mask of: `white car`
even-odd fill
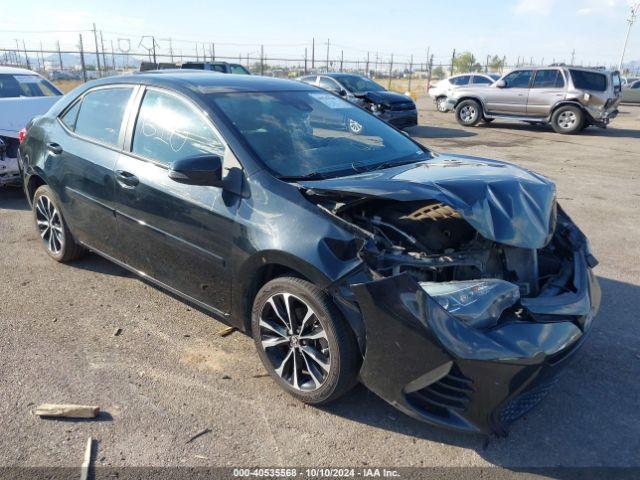
[[[437,110],[441,112],[447,112],[447,107],[446,103],[447,97],[456,89],[462,87],[484,85],[489,86],[499,79],[501,75],[493,74],[470,73],[466,74],[456,75],[442,80],[429,90],[429,96],[435,100],[436,104]]]
[[[26,69],[0,66],[0,187],[7,185],[20,183],[20,173],[17,158],[20,132],[33,117],[46,113],[49,109],[63,94],[46,79],[34,72]]]

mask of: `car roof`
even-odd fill
[[[109,77],[90,82],[92,86],[97,85],[130,83],[170,88],[181,90],[186,89],[200,94],[215,93],[242,92],[285,91],[305,91],[314,90],[313,86],[292,80],[279,79],[271,77],[225,74],[209,72],[186,70],[166,71],[149,73],[145,72],[126,75]]]
[[[332,77],[331,78],[351,77],[353,76],[367,78],[363,76],[358,74],[352,73],[328,72],[330,73],[322,73],[317,75]]]
[[[14,67],[4,66],[0,66],[0,74],[7,74],[30,75],[39,75],[38,73],[27,69]]]

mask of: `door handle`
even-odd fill
[[[53,154],[58,155],[62,153],[63,149],[59,144],[52,142],[46,144],[48,151],[49,151]]]
[[[139,184],[139,178],[132,174],[132,173],[121,170],[116,170],[116,178],[119,183],[126,188],[133,188]]]

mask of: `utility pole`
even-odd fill
[[[102,29],[100,32],[100,40],[102,52],[103,67],[106,71],[108,68],[106,60],[104,45]]]
[[[172,39],[170,36],[169,40],[169,44],[170,62],[173,63],[174,61],[174,56],[172,43]]]
[[[98,44],[97,31],[95,23],[93,23],[93,31],[94,37],[95,51],[97,66],[98,75],[101,76],[101,68],[99,51]]]
[[[428,76],[426,90],[427,95],[429,92],[430,87],[431,83],[433,66],[433,55],[429,58],[428,71]]]
[[[388,88],[386,89],[390,90],[391,88],[391,83],[393,68],[393,53],[392,53],[390,58],[389,73],[388,84]]]
[[[408,89],[409,94],[411,91],[412,76],[413,64],[413,55],[410,56],[409,70]]]
[[[343,70],[343,50],[341,50],[340,67],[340,71],[342,74]]]
[[[575,55],[575,49],[573,49],[571,56],[571,60],[570,65],[574,65]]]
[[[17,39],[15,39],[16,45],[16,54],[17,60],[16,64],[19,65],[22,63],[20,59],[19,58],[20,53],[19,40]]]
[[[24,54],[25,56],[27,67],[27,69],[31,69],[30,61],[28,56],[24,39],[22,41]]]
[[[311,66],[312,70],[315,70],[315,38],[312,38],[312,42],[311,61]]]
[[[326,59],[326,71],[328,74],[329,70],[329,63],[330,45],[330,41],[331,40],[327,39]]]
[[[212,61],[215,61],[216,57],[215,50],[215,43],[212,42],[211,44],[212,56]]]
[[[370,55],[369,51],[367,51],[366,64],[366,72],[365,74],[368,78],[370,74],[369,68],[370,56]]]
[[[487,55],[486,60],[485,68],[485,72],[488,73],[489,69],[489,67],[490,55]]]
[[[260,75],[264,75],[264,45],[261,45],[260,64]]]
[[[152,36],[152,45],[153,61],[157,69],[156,47],[156,43],[155,38],[156,37]]]
[[[86,68],[84,55],[83,40],[81,32],[79,35],[79,42],[80,56],[83,79],[83,82],[86,82],[87,80]]]
[[[308,73],[307,62],[307,53],[308,55],[307,47],[305,47],[304,60],[304,73],[305,75]]]
[[[111,53],[112,65],[114,72],[116,69],[116,64],[114,52],[114,47],[113,40],[110,41],[111,47]]]
[[[454,65],[456,54],[456,50],[454,49],[453,51],[451,63],[450,75],[452,76],[454,73]]]
[[[57,46],[59,61],[60,70],[63,70],[63,59],[62,59],[60,43],[61,42],[57,41]]]
[[[631,7],[630,15],[627,20],[628,26],[622,51],[619,64],[618,71],[622,72],[625,53],[632,25],[635,21],[639,10],[640,10],[640,2],[638,2]]]
[[[376,51],[375,61],[374,76],[377,75],[378,70],[378,66],[379,58],[378,51]]]

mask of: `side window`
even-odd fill
[[[85,95],[79,108],[75,122],[75,132],[80,135],[88,137],[109,145],[118,146],[118,140],[125,110],[132,92],[132,87],[115,87],[91,91]]]
[[[198,111],[185,101],[171,94],[148,89],[143,99],[134,130],[132,152],[164,164],[169,165],[179,159],[197,155],[214,154],[222,156],[224,152],[224,147],[222,142]]]
[[[75,131],[76,122],[82,101],[78,101],[70,108],[60,117],[61,120],[70,130]]]
[[[640,81],[638,81],[634,83],[631,88],[634,89],[640,89]]]
[[[230,70],[232,74],[242,74],[246,75],[250,74],[246,68],[240,65],[236,64],[231,64],[230,66]]]
[[[564,88],[564,79],[560,71],[555,69],[553,70],[538,70],[535,75],[535,78],[533,83],[532,88]]]
[[[211,64],[209,69],[213,71],[223,73],[227,73],[227,70],[225,65],[219,64]]]
[[[482,76],[478,75],[474,75],[476,76],[473,76],[472,83],[475,84],[484,84],[486,85],[494,83],[492,79]]]
[[[301,77],[300,80],[301,81],[305,83],[313,85],[315,82],[317,77],[315,76],[304,76],[306,77]]]
[[[605,75],[600,73],[580,70],[570,70],[575,88],[584,90],[605,91],[607,87],[607,79]]]
[[[469,84],[471,77],[470,75],[463,75],[453,79],[453,84],[457,86],[461,86]]]
[[[320,77],[319,86],[322,88],[332,92],[337,92],[341,89],[340,88],[335,81],[326,77]]]
[[[522,70],[520,71],[516,71],[511,73],[504,78],[506,88],[528,88],[529,86],[533,71],[529,70]]]

